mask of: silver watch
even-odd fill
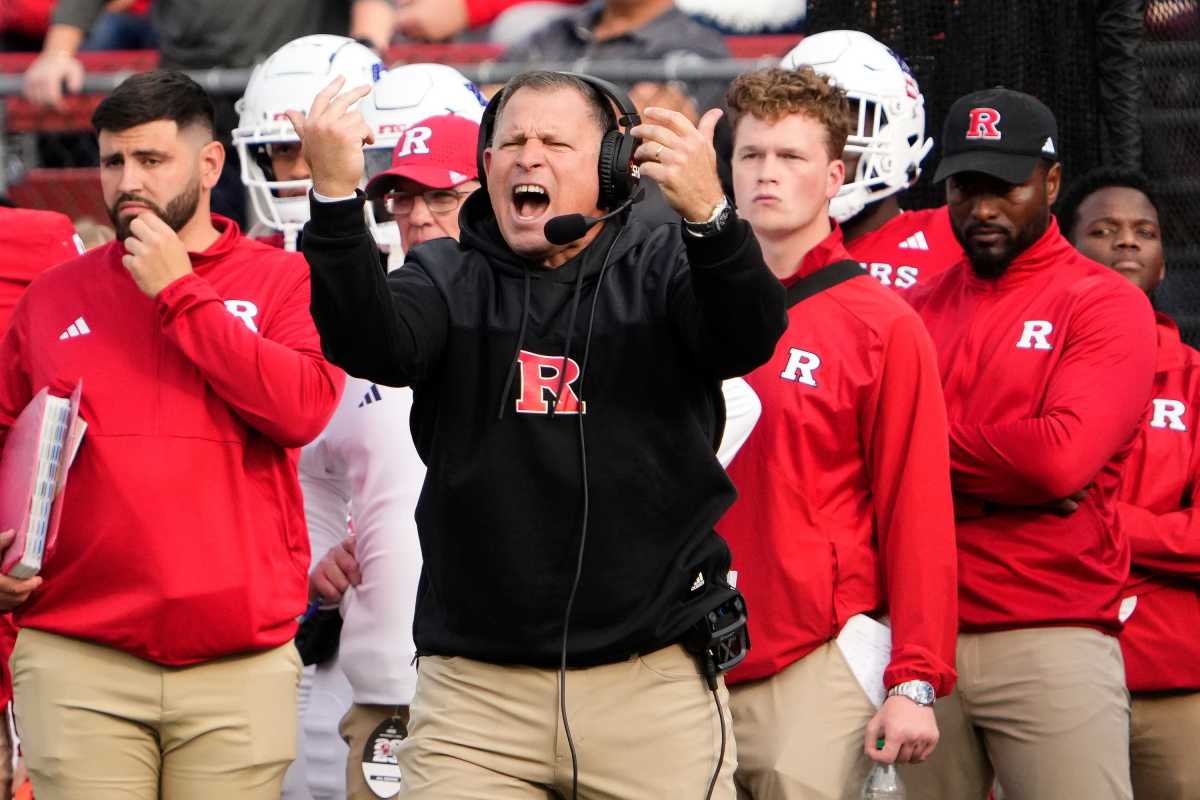
[[[734,209],[727,196],[723,196],[711,213],[709,219],[702,221],[692,221],[685,218],[682,226],[685,232],[697,238],[708,238],[721,232],[726,227]]]
[[[933,685],[927,681],[917,680],[913,680],[900,683],[890,688],[887,696],[903,696],[919,705],[928,707],[934,704],[936,697]]]

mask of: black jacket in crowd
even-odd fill
[[[586,449],[587,530],[582,575],[570,623],[567,663],[579,667],[613,662],[668,645],[731,593],[725,581],[731,555],[712,528],[735,497],[733,487],[713,454],[725,418],[718,381],[747,373],[767,360],[786,325],[783,288],[768,270],[748,224],[735,218],[720,236],[705,240],[683,235],[678,224],[648,230],[636,222],[607,224],[591,245],[559,269],[545,269],[514,254],[502,239],[485,191],[476,192],[463,207],[461,244],[444,238],[412,248],[404,267],[385,277],[363,219],[363,198],[313,206],[302,244],[311,269],[313,314],[327,358],[353,375],[389,386],[413,386],[412,435],[428,471],[415,515],[424,559],[413,628],[418,652],[544,667],[558,666],[565,609],[580,547],[585,495],[580,454]],[[573,361],[566,371],[585,414],[554,409],[563,354]]]

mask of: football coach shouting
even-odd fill
[[[312,272],[312,309],[327,357],[353,374],[386,385],[414,387],[411,431],[428,471],[416,514],[424,561],[413,630],[420,661],[408,737],[398,751],[404,798],[530,797],[733,798],[734,751],[723,683],[705,679],[681,642],[736,596],[725,580],[731,556],[712,528],[735,496],[712,451],[722,424],[719,381],[765,363],[785,326],[783,289],[765,265],[754,236],[723,196],[710,137],[720,112],[709,111],[696,127],[679,114],[650,108],[641,124],[627,99],[602,81],[563,73],[529,72],[513,78],[488,106],[481,128],[481,182],[460,213],[461,241],[438,239],[410,249],[405,266],[385,278],[362,214],[362,144],[370,133],[351,105],[369,91],[364,86],[337,96],[338,80],[317,98],[306,119],[292,113],[314,180],[312,215],[302,242]],[[684,222],[650,231],[620,213],[636,195],[637,170],[657,182]]]

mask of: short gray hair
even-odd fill
[[[508,81],[501,90],[495,117],[498,121],[504,109],[515,93],[520,89],[526,88],[537,91],[548,91],[560,89],[571,89],[583,96],[588,103],[591,118],[603,134],[611,130],[617,129],[617,120],[611,100],[593,85],[573,75],[561,72],[545,70],[533,70],[520,73]]]

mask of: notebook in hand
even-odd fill
[[[53,545],[61,512],[61,496],[68,470],[80,443],[86,424],[77,416],[82,385],[77,385],[70,399],[50,395],[47,387],[42,389],[19,415],[10,428],[3,452],[0,456],[0,531],[12,529],[17,534],[0,561],[0,571],[17,578],[26,578],[39,573],[46,552]]]

